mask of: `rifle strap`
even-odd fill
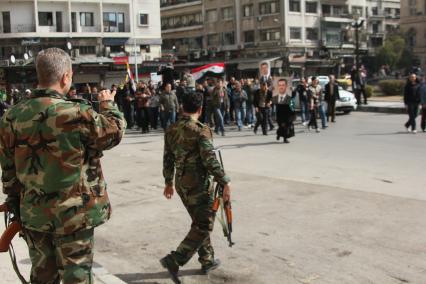
[[[30,282],[26,281],[26,280],[21,273],[18,266],[17,261],[16,254],[13,247],[12,242],[9,246],[9,255],[11,259],[12,265],[14,270],[22,284],[30,284]],[[5,226],[7,228],[11,222],[11,219],[9,213],[5,212],[4,214]]]

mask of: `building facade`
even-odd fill
[[[353,60],[355,47],[354,30],[351,25],[357,19],[366,21],[360,33],[361,49],[365,54],[371,46],[371,52],[374,52],[374,48],[383,44],[385,29],[391,26],[396,28],[399,11],[399,0],[232,0],[213,1],[209,0],[161,0],[162,30],[165,51],[191,63],[219,60],[224,60],[230,65],[234,64],[237,70],[255,70],[259,60],[270,59],[277,73],[302,72],[309,69],[313,72],[327,72],[331,69],[338,69]],[[393,15],[387,17],[385,12]]]
[[[0,0],[0,76],[0,83],[21,84],[28,87],[35,82],[34,58],[39,50],[49,47],[58,47],[69,51],[73,61],[74,75],[74,83],[79,84],[89,83],[109,85],[123,80],[125,61],[138,64],[161,57],[161,39],[160,6],[158,0],[18,0],[14,1]],[[12,54],[17,61],[11,60]]]
[[[421,66],[423,70],[426,70],[426,1],[412,0],[401,0],[401,18],[400,23],[401,29],[407,37],[407,42],[410,47],[414,52],[415,55],[418,59]]]

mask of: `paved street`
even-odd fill
[[[215,137],[215,145],[222,148],[226,169],[232,178],[233,194],[235,248],[228,248],[218,223],[212,238],[218,256],[224,265],[209,276],[200,275],[196,256],[181,272],[183,283],[426,283],[426,198],[424,168],[426,134],[405,134],[403,126],[407,116],[370,113],[354,113],[337,117],[337,123],[321,133],[309,132],[298,126],[290,145],[277,142],[273,133],[267,137],[255,135],[249,130],[228,132],[226,137]],[[96,261],[127,283],[171,283],[157,260],[175,248],[189,230],[190,220],[176,195],[170,202],[163,197],[162,160],[162,133],[143,135],[130,131],[119,147],[105,154],[103,165],[113,206],[113,219],[96,231]],[[7,259],[3,254],[0,258],[2,273]]]

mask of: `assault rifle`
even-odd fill
[[[222,226],[224,235],[227,239],[230,247],[231,247],[235,244],[232,240],[232,209],[230,200],[224,202],[223,197],[224,186],[218,183],[217,183],[214,194],[213,211],[216,213],[221,207],[221,215],[218,219]],[[223,169],[224,169],[221,151],[217,150],[219,157],[219,159]]]
[[[0,252],[7,252],[9,249],[12,240],[22,229],[20,223],[16,221],[10,222],[6,222],[7,227],[3,234],[1,235],[0,240]],[[9,211],[6,203],[0,205],[0,212],[4,212],[5,214],[5,218],[9,218],[7,216]]]
[[[19,267],[18,269],[17,261],[14,249],[12,244],[12,240],[18,233],[22,231],[22,227],[20,223],[12,218],[10,211],[6,203],[0,205],[0,212],[4,212],[4,217],[6,229],[3,233],[0,238],[0,252],[9,252],[10,257],[12,262],[13,269],[14,269],[20,281],[24,284],[28,284],[30,282],[27,282],[20,272]]]

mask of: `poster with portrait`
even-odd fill
[[[271,75],[271,69],[270,62],[268,61],[261,61],[259,64],[259,78],[269,78]]]

